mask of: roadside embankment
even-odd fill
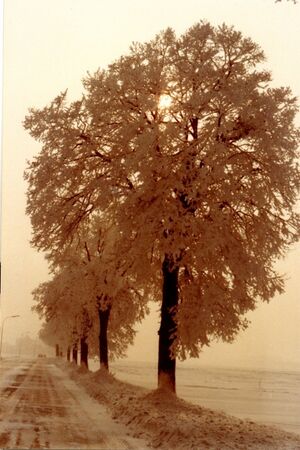
[[[127,425],[128,431],[132,436],[143,438],[150,447],[169,450],[202,449],[227,450],[231,449],[264,450],[282,450],[286,449],[293,450],[300,449],[300,436],[272,427],[258,424],[250,420],[242,420],[226,414],[220,411],[216,411],[191,404],[179,398],[175,395],[158,390],[150,391],[144,388],[119,381],[112,375],[102,370],[91,372],[78,367],[73,364],[59,360],[55,363],[68,372],[69,376],[85,388],[89,395],[106,405],[115,420]]]

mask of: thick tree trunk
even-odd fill
[[[73,344],[72,353],[72,361],[76,364],[77,364],[78,352],[78,348],[77,343],[75,343]]]
[[[88,345],[86,341],[86,337],[82,337],[80,340],[80,365],[85,367],[88,368]]]
[[[59,353],[60,355],[59,350],[59,345],[57,344],[56,343],[55,350],[56,357],[59,357]]]
[[[71,349],[69,345],[67,348],[67,361],[69,361],[70,363],[71,357]]]
[[[161,310],[161,322],[159,332],[159,345],[158,368],[158,387],[174,392],[176,392],[176,358],[171,355],[171,346],[175,339],[174,334],[176,330],[176,323],[174,319],[175,308],[178,304],[178,267],[173,267],[172,262],[166,254],[162,267],[163,277],[163,294]]]
[[[99,321],[100,325],[99,342],[99,350],[100,364],[100,368],[103,368],[107,370],[109,369],[108,362],[108,339],[107,334],[108,330],[109,316],[110,318],[111,305],[110,305],[104,310],[98,309]]]

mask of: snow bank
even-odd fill
[[[153,448],[173,450],[194,449],[214,449],[225,450],[230,449],[281,450],[288,449],[292,450],[300,449],[300,436],[280,430],[274,427],[261,425],[249,420],[242,420],[228,415],[224,413],[193,405],[179,398],[175,395],[159,390],[152,391],[117,380],[114,376],[101,370],[93,373],[69,363],[61,361],[56,361],[59,366],[68,371],[70,377],[82,385],[91,396],[107,406],[110,410],[114,419],[127,425],[129,433],[133,436],[143,438]]]

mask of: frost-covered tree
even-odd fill
[[[46,331],[48,330],[50,334],[55,330],[53,337],[60,346],[69,349],[72,345],[74,349],[78,349],[78,343],[80,343],[81,357],[81,364],[88,365],[88,346],[87,342],[88,336],[91,326],[91,322],[86,305],[81,296],[82,278],[83,274],[73,265],[56,272],[51,280],[40,284],[33,292],[33,296],[35,303],[33,309],[39,314],[40,318],[45,320],[45,324],[42,332],[44,336],[47,336]]]
[[[91,140],[111,161],[110,177],[128,188],[120,193],[122,200],[117,210],[117,220],[125,240],[124,247],[130,261],[141,267],[161,268],[163,276],[163,292],[159,346],[159,385],[175,387],[175,355],[185,358],[187,354],[197,356],[202,346],[208,344],[214,336],[231,342],[240,329],[247,325],[243,314],[255,308],[258,298],[267,301],[277,292],[283,292],[282,278],[273,270],[274,260],[285,253],[288,245],[298,238],[299,220],[293,209],[296,200],[299,178],[296,162],[299,132],[292,123],[297,109],[295,99],[287,88],[272,89],[270,74],[258,66],[265,58],[258,46],[227,26],[213,28],[207,24],[198,24],[177,40],[169,29],[150,43],[133,45],[130,55],[109,66],[109,78],[101,71],[86,81],[88,110],[93,118]],[[109,146],[103,146],[102,124],[108,110],[113,111],[109,132]],[[104,101],[106,89],[110,92],[110,102]]]
[[[122,258],[114,258],[114,234],[109,215],[106,210],[108,204],[113,209],[113,197],[103,185],[100,193],[98,183],[102,168],[97,166],[97,159],[102,156],[93,150],[89,151],[89,145],[85,132],[89,125],[90,118],[83,106],[83,100],[74,103],[69,107],[65,104],[66,92],[57,97],[49,106],[40,111],[32,110],[30,115],[25,119],[25,126],[35,138],[43,142],[43,150],[28,166],[25,176],[29,184],[27,213],[30,215],[33,229],[32,243],[37,249],[46,251],[48,259],[53,266],[59,266],[72,247],[86,259],[92,269],[89,276],[97,273],[97,283],[94,283],[93,301],[97,302],[99,321],[99,345],[101,367],[108,367],[108,349],[107,334],[113,300],[117,299],[118,307],[114,308],[113,315],[118,318],[119,330],[112,329],[110,333],[112,351],[122,355],[121,343],[132,342],[135,333],[132,327],[135,320],[140,321],[147,312],[146,285],[138,287],[133,274],[129,275],[123,268]],[[120,311],[123,311],[124,317],[120,321]],[[120,343],[114,337],[120,336]]]
[[[141,292],[128,277],[118,277],[110,261],[112,248],[107,238],[104,246],[103,238],[96,232],[93,240],[85,236],[83,249],[71,247],[60,261],[56,260],[56,266],[51,265],[54,272],[53,280],[43,283],[32,292],[36,303],[34,308],[46,321],[56,319],[56,323],[60,325],[67,344],[75,346],[80,342],[81,356],[81,362],[88,366],[88,349],[92,350],[93,355],[99,356],[100,367],[108,369],[109,353],[111,358],[124,356],[128,345],[132,344],[135,334],[134,326],[136,322],[141,320],[147,312],[147,305],[141,299]]]
[[[162,281],[161,322],[159,333],[158,383],[160,387],[175,390],[176,357],[198,356],[200,349],[215,337],[230,341],[246,326],[245,313],[255,308],[258,300],[269,301],[275,293],[283,291],[283,280],[274,269],[274,263],[299,236],[299,218],[294,209],[300,176],[296,164],[299,133],[293,122],[297,109],[296,101],[288,88],[272,88],[270,74],[261,67],[265,55],[257,45],[226,25],[215,28],[206,23],[198,23],[177,39],[172,29],[167,30],[148,43],[131,45],[130,53],[85,80],[86,96],[67,107],[65,94],[60,95],[50,106],[42,110],[33,110],[24,123],[32,135],[43,143],[43,151],[28,167],[28,209],[34,229],[34,245],[58,252],[71,234],[97,212],[99,219],[108,220],[118,229],[117,247],[124,269],[133,272],[137,280],[156,286]],[[43,183],[48,172],[52,174],[50,182]]]
[[[141,286],[134,275],[128,270],[124,270],[121,258],[116,247],[116,231],[114,226],[106,224],[106,228],[97,229],[95,225],[84,237],[85,263],[86,276],[85,297],[90,299],[91,307],[97,310],[99,330],[99,354],[101,367],[108,369],[108,358],[109,354],[116,356],[124,356],[124,352],[133,341],[135,334],[134,326],[136,322],[141,321],[148,312],[147,304],[149,293],[146,289],[146,285]]]
[[[67,353],[68,355],[70,341],[64,330],[61,325],[61,321],[60,321],[58,316],[54,316],[50,318],[52,319],[44,320],[41,327],[39,331],[39,338],[46,344],[50,346],[55,348],[55,353],[56,357],[59,357],[63,349],[67,348]]]

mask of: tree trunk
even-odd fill
[[[80,365],[85,367],[88,368],[88,345],[86,341],[86,337],[82,337],[80,340]]]
[[[74,364],[77,364],[78,350],[78,348],[77,343],[75,343],[73,344],[72,353],[72,361],[76,363]]]
[[[107,370],[109,369],[108,362],[108,340],[107,335],[109,319],[111,309],[111,305],[110,305],[104,310],[103,311],[100,307],[98,310],[99,320],[100,325],[99,342],[99,350],[100,364],[100,368],[103,368]]]
[[[175,309],[178,304],[178,267],[174,267],[170,258],[166,255],[162,266],[163,278],[163,294],[161,310],[161,322],[159,332],[159,345],[158,368],[158,387],[174,392],[176,392],[176,380],[175,376],[176,372],[176,358],[171,355],[171,346],[175,339],[174,334],[176,330],[176,323],[174,319]]]
[[[71,349],[69,345],[67,348],[67,361],[69,361],[70,363],[71,357]]]
[[[56,343],[55,350],[56,357],[59,357],[59,345],[57,344]]]

